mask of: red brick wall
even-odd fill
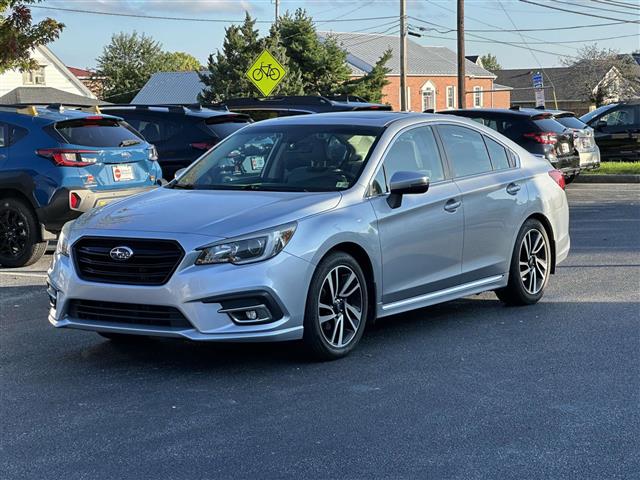
[[[422,111],[422,107],[421,88],[429,79],[435,87],[436,91],[436,110],[442,110],[446,109],[446,86],[457,86],[457,78],[452,76],[450,77],[437,77],[407,76],[407,82],[409,97],[409,109],[413,111]],[[510,105],[510,95],[509,91],[503,91],[499,92],[483,92],[482,105],[485,108],[508,108]],[[399,88],[400,80],[399,76],[390,76],[386,78],[391,82],[383,89],[384,98],[382,102],[391,104],[394,110],[400,110]],[[467,78],[466,83],[466,91],[472,90],[474,86],[479,86],[484,90],[491,90],[494,82],[490,79]],[[466,99],[466,108],[473,108],[473,94],[467,92]]]

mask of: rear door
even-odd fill
[[[520,170],[516,167],[513,153],[496,140],[468,127],[449,124],[442,124],[437,127],[454,180],[461,192],[464,209],[464,237],[462,267],[462,284],[504,274],[508,271],[513,246],[512,242],[522,222],[528,196],[525,183],[520,177]]]
[[[637,160],[640,159],[640,105],[630,105],[626,104],[609,110],[595,121],[595,124],[590,124],[595,128],[596,142],[600,148],[603,159]]]

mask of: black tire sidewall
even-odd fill
[[[525,304],[533,304],[538,302],[544,294],[550,275],[547,273],[544,284],[538,293],[534,295],[526,291],[520,273],[519,265],[520,253],[520,246],[525,235],[530,231],[534,229],[541,233],[546,243],[548,254],[548,272],[551,268],[551,247],[548,235],[546,230],[541,222],[532,218],[526,221],[521,228],[516,240],[511,261],[509,286],[518,297],[521,302]]]
[[[38,254],[42,251],[38,237],[38,232],[39,224],[31,208],[21,200],[11,197],[0,199],[0,215],[6,208],[17,212],[24,218],[27,231],[27,243],[21,255],[14,257],[8,257],[0,254],[0,266],[5,267],[21,267],[35,262],[42,256]]]
[[[345,356],[357,346],[366,328],[366,321],[369,314],[369,295],[368,284],[361,267],[351,255],[341,252],[335,252],[326,257],[318,264],[311,281],[307,297],[304,321],[303,340],[312,350],[316,357],[325,360],[337,359]],[[361,284],[363,305],[362,319],[355,336],[347,346],[340,348],[335,348],[326,341],[322,332],[318,318],[318,306],[320,289],[326,276],[331,270],[340,265],[347,266],[353,270]]]

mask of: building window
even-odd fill
[[[479,86],[475,86],[473,87],[474,95],[474,107],[479,108],[477,107],[482,107],[483,100],[482,97],[482,88]]]
[[[41,66],[36,69],[23,72],[23,85],[45,85],[45,66]]]
[[[456,97],[455,86],[448,86],[446,90],[447,95],[446,102],[446,108],[448,109],[452,109],[456,108]]]
[[[421,89],[422,111],[429,110],[436,110],[436,91],[435,86],[432,82],[428,81],[423,85]]]

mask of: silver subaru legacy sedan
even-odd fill
[[[346,355],[357,345],[368,321],[492,289],[508,305],[526,305],[538,302],[557,264],[567,257],[569,249],[568,206],[562,174],[496,132],[461,117],[392,112],[342,112],[275,119],[248,125],[217,145],[166,186],[87,213],[63,229],[49,274],[50,321],[54,326],[91,330],[115,341],[138,335],[174,337],[207,341],[275,341],[302,340],[314,356],[328,360]]]

